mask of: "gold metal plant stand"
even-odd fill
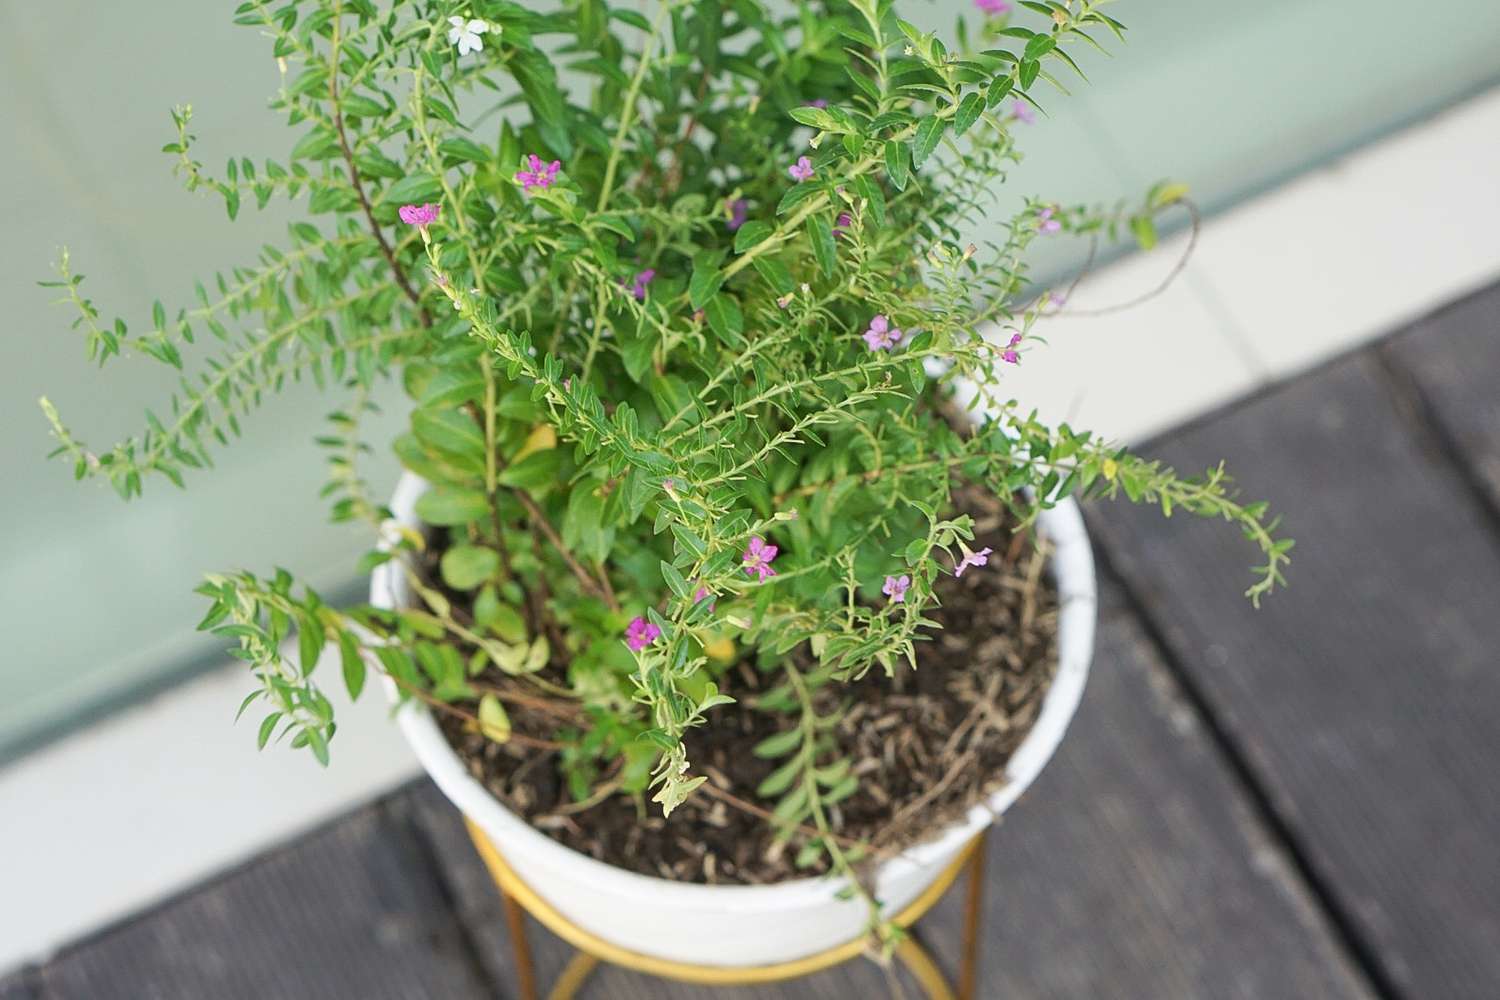
[[[497,886],[503,900],[517,968],[517,982],[522,1000],[538,1000],[536,977],[524,921],[526,912],[577,950],[548,994],[549,1000],[571,1000],[601,962],[663,978],[704,985],[721,986],[762,984],[799,978],[856,959],[867,951],[864,937],[804,958],[762,966],[728,967],[682,963],[630,951],[602,939],[572,923],[538,895],[519,877],[475,823],[464,817],[470,837]],[[978,927],[983,908],[985,831],[970,841],[940,877],[894,919],[906,928],[928,911],[944,894],[964,869],[968,870],[959,986],[952,989],[927,951],[910,935],[904,937],[894,956],[919,983],[930,1000],[972,1000],[976,996]]]

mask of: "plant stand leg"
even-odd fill
[[[977,846],[969,855],[962,940],[962,952],[957,1000],[974,1000],[977,995],[979,931],[983,915],[983,903],[985,887],[985,859],[989,827],[979,835]]]
[[[600,959],[586,952],[576,951],[559,977],[549,993],[548,1000],[573,1000],[579,990],[600,963]]]
[[[511,938],[512,951],[516,966],[517,982],[522,1000],[538,1000],[533,960],[525,925],[525,910],[507,893],[502,888],[500,893]]]
[[[955,995],[944,975],[931,956],[913,935],[906,935],[896,947],[894,957],[916,980],[928,1000],[955,1000]]]

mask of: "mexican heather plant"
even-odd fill
[[[781,677],[760,707],[786,715],[785,731],[755,751],[785,761],[766,794],[774,822],[848,871],[852,856],[829,829],[829,808],[856,787],[813,704],[819,687],[913,663],[940,576],[986,571],[989,549],[973,550],[972,520],[951,499],[961,480],[990,488],[1027,520],[1063,496],[1115,496],[1235,522],[1264,557],[1248,595],[1257,599],[1280,582],[1290,542],[1276,539],[1262,505],[1239,505],[1221,468],[1194,479],[1066,426],[1049,427],[996,394],[1024,372],[1037,326],[1059,303],[1028,289],[1024,258],[1033,241],[1064,234],[1153,240],[1153,218],[1183,197],[1180,187],[1156,186],[1134,210],[1028,202],[1011,218],[989,220],[997,244],[962,246],[959,227],[982,216],[1042,98],[1078,69],[1068,51],[1122,34],[1099,0],[980,4],[954,47],[898,18],[890,0],[664,0],[644,14],[600,0],[568,0],[546,13],[503,0],[293,0],[275,5],[251,0],[235,16],[268,36],[285,81],[274,102],[298,135],[287,160],[231,160],[217,177],[194,158],[188,107],[177,110],[170,152],[188,189],[217,192],[233,218],[247,200],[305,199],[306,221],[172,315],[159,302],[144,332],[102,320],[63,257],[60,282],[97,360],[135,352],[181,370],[190,350],[204,355],[142,432],[98,453],[74,438],[45,399],[42,405],[79,478],[104,477],[127,499],[157,476],[182,485],[270,394],[306,378],[345,400],[324,431],[334,521],[364,521],[381,542],[361,568],[393,562],[420,600],[402,611],[331,607],[284,571],[208,576],[204,628],[234,641],[258,685],[244,703],[265,708],[259,743],[282,737],[326,761],[336,722],[314,665],[326,644],[337,648],[349,694],[358,697],[372,668],[438,710],[461,713],[489,737],[555,748],[573,796],[649,794],[668,813],[701,785],[682,738],[734,695],[727,663],[750,656]],[[397,377],[411,400],[410,429],[393,443],[402,464],[432,484],[416,512],[450,537],[434,580],[417,569],[430,537],[395,526],[359,471],[372,388]],[[513,733],[505,706],[525,699],[567,702],[569,723],[550,733]],[[992,419],[971,429],[951,411],[984,404]]]

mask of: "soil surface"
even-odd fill
[[[988,564],[938,584],[942,606],[928,613],[944,627],[916,646],[918,665],[887,678],[877,666],[858,682],[827,685],[818,697],[851,706],[837,731],[842,752],[853,760],[860,790],[833,808],[831,819],[840,837],[869,844],[878,858],[931,838],[1002,784],[1005,763],[1032,727],[1057,666],[1057,598],[1042,552],[1026,535],[1012,531],[1011,517],[994,498],[974,488],[960,492],[961,508],[976,517],[976,549],[989,545],[995,552]],[[487,741],[460,717],[439,713],[441,727],[472,774],[505,804],[562,844],[617,867],[683,882],[760,885],[818,873],[822,868],[796,868],[794,861],[802,836],[778,844],[772,825],[749,809],[773,805],[757,800],[753,791],[777,764],[754,757],[748,748],[788,726],[785,717],[755,710],[755,693],[775,683],[743,663],[726,674],[721,686],[738,701],[712,710],[709,724],[693,729],[686,743],[694,770],[750,808],[699,792],[664,821],[658,805],[615,793],[579,811],[565,791],[553,750]],[[557,722],[521,706],[507,705],[516,732],[550,732]]]

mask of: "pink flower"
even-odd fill
[[[891,603],[904,603],[905,596],[911,582],[909,575],[904,574],[898,577],[890,575],[886,576],[882,590],[883,594],[888,597]]]
[[[398,210],[398,215],[403,223],[418,226],[428,226],[438,218],[440,206],[436,204],[426,203],[421,205],[403,205]]]
[[[647,287],[656,275],[655,269],[648,268],[636,274],[630,287],[630,291],[633,297],[639,301],[645,301]]]
[[[1038,232],[1044,234],[1049,234],[1061,230],[1061,222],[1053,217],[1055,210],[1052,206],[1048,206],[1040,211],[1037,216]]]
[[[800,156],[795,164],[788,168],[788,173],[795,181],[802,182],[810,179],[814,176],[814,171],[810,159],[806,156]]]
[[[776,575],[775,570],[770,565],[778,553],[778,547],[767,543],[759,536],[753,536],[746,551],[742,555],[742,565],[748,575],[762,581],[769,577]]]
[[[829,103],[826,99],[818,98],[805,103],[805,106],[821,109],[826,109]]]
[[[1016,332],[1010,340],[1006,349],[1003,350],[1001,356],[1004,361],[1014,365],[1019,363],[1019,356],[1015,348],[1022,341],[1022,334]]]
[[[716,603],[715,596],[707,587],[700,584],[696,589],[693,596],[693,600],[695,604],[705,601],[709,601],[709,609],[713,610]]]
[[[891,327],[888,318],[882,314],[878,314],[872,318],[869,328],[862,334],[863,338],[871,351],[890,350],[901,340],[903,333],[900,329]]]
[[[1031,108],[1023,101],[1018,99],[1013,102],[1012,107],[1012,117],[1023,124],[1034,124],[1035,120],[1035,115]]]
[[[965,569],[971,566],[977,567],[987,565],[988,558],[992,553],[991,547],[986,547],[977,552],[972,552],[960,543],[964,554],[962,558],[957,563],[954,570],[955,577],[961,577]]]
[[[549,188],[553,183],[556,175],[561,166],[560,161],[555,160],[548,164],[544,164],[536,154],[529,154],[526,161],[529,168],[518,171],[513,178],[522,185],[523,191],[529,191],[532,187]]]
[[[726,225],[730,232],[736,232],[747,220],[748,203],[743,199],[736,199],[728,204],[732,216]]]
[[[631,621],[625,630],[625,640],[629,648],[633,651],[638,652],[659,638],[662,630],[654,624],[647,622],[645,618],[638,616]]]
[[[1012,4],[1006,0],[974,0],[975,6],[981,11],[992,16],[1007,13],[1012,10]]]

